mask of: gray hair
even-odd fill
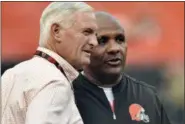
[[[55,23],[59,23],[65,25],[67,27],[69,27],[70,20],[69,17],[70,16],[76,12],[76,11],[80,12],[84,12],[93,11],[93,8],[87,4],[83,2],[53,2],[47,6],[43,12],[41,17],[40,20],[40,35],[39,46],[44,46],[47,40],[50,35],[50,31],[51,25]],[[69,23],[66,23],[67,22]]]

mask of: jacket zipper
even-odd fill
[[[116,116],[114,112],[113,113],[113,119],[116,120]]]

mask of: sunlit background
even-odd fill
[[[184,3],[182,2],[86,2],[99,11],[106,11],[112,14],[119,19],[125,30],[127,35],[128,45],[127,65],[125,71],[132,76],[156,87],[170,119],[175,124],[182,124],[184,115]],[[1,73],[18,63],[32,57],[37,47],[39,38],[39,19],[43,10],[50,2],[2,2],[2,58]]]

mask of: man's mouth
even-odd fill
[[[113,66],[117,66],[121,64],[121,59],[119,58],[113,58],[115,59],[111,59],[105,62],[108,63],[106,64]]]
[[[89,50],[83,50],[86,54],[90,55],[91,53],[91,51]]]

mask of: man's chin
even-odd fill
[[[82,65],[83,69],[90,64],[90,58],[84,58],[82,62]]]
[[[121,67],[116,67],[118,68],[107,68],[104,70],[104,74],[105,73],[108,75],[120,75],[120,74],[122,71]]]

